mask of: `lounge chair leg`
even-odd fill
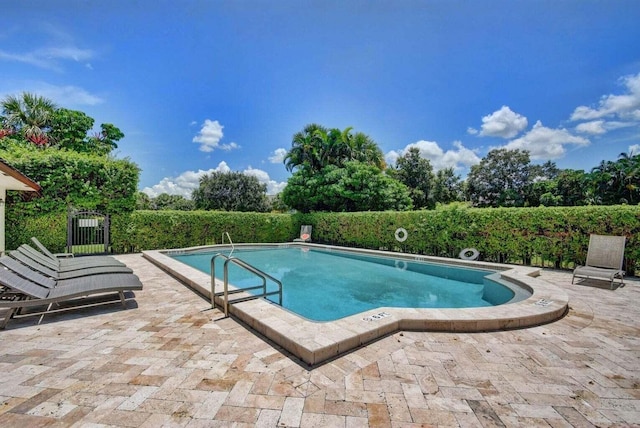
[[[126,301],[125,296],[123,291],[119,291],[119,293],[122,305],[124,306],[122,307],[126,309]]]
[[[45,313],[43,312],[40,317],[38,322],[37,325],[40,325],[44,317]],[[48,312],[51,308],[53,304],[54,303],[50,303],[47,308],[45,312]]]
[[[16,310],[16,308],[10,308],[5,315],[5,317],[0,324],[0,329],[5,329],[9,321],[13,316]]]

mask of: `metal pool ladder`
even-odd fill
[[[228,232],[227,233],[226,231],[222,233],[222,237],[221,242],[224,246],[225,240],[225,234],[228,239],[231,246],[231,253],[230,251],[229,256],[230,258],[232,254],[235,249],[234,245]]]
[[[249,290],[262,289],[262,293],[258,294],[252,294],[234,299],[232,303],[236,303],[259,298],[264,298],[268,296],[278,294],[279,296],[279,305],[282,306],[282,285],[281,281],[238,258],[226,255],[222,253],[218,253],[211,258],[211,302],[212,308],[215,308],[215,296],[223,296],[223,306],[225,317],[228,317],[229,299],[229,295],[239,293],[245,292]],[[229,282],[228,267],[230,262],[254,274],[262,279],[262,285],[240,288],[229,291],[228,286]],[[224,258],[224,276],[223,278],[224,288],[222,292],[215,292],[215,262],[218,257]],[[266,284],[268,279],[274,282],[279,286],[277,291],[267,292]]]

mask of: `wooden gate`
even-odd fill
[[[68,216],[67,239],[67,252],[77,255],[98,254],[104,254],[109,252],[109,216],[95,211],[71,211]]]

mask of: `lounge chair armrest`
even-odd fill
[[[74,257],[74,254],[72,253],[54,253],[54,256],[64,258],[70,258]]]

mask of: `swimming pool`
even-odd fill
[[[415,263],[429,263],[448,271],[453,266],[490,273],[486,279],[508,285],[517,297],[497,306],[484,306],[459,308],[435,307],[406,307],[380,306],[330,321],[317,321],[301,316],[266,299],[254,299],[229,305],[229,314],[269,340],[277,344],[309,365],[315,365],[358,347],[398,331],[481,332],[530,327],[551,322],[562,317],[568,309],[568,296],[562,289],[540,278],[541,268],[518,266],[371,250],[339,247],[308,243],[286,243],[282,244],[235,244],[236,251],[257,247],[294,249],[300,251],[299,256],[304,257],[303,253],[318,250],[332,252],[346,252],[348,257],[360,257],[364,255],[392,259],[392,263],[387,262],[387,269],[413,271]],[[219,310],[211,311],[211,276],[204,271],[187,265],[173,257],[188,254],[230,252],[229,246],[214,245],[206,247],[144,251],[142,256],[204,297],[202,312],[210,314],[211,325],[202,328],[215,328],[215,323],[224,317]],[[334,282],[334,273],[318,275],[318,268],[307,263],[305,272],[309,275],[323,278],[325,283]],[[217,291],[222,290],[222,281],[216,280]],[[222,305],[222,299],[218,297],[216,301]]]
[[[380,307],[451,308],[496,306],[512,300],[516,294],[513,290],[495,279],[495,271],[431,263],[327,249],[303,247],[283,247],[264,248],[256,247],[235,250],[232,255],[248,263],[282,282],[282,306],[308,319],[315,321],[330,321]],[[211,269],[211,258],[220,251],[172,255],[175,259],[209,274]],[[257,277],[235,265],[229,265],[229,283],[241,288],[257,285]],[[222,263],[217,263],[216,278],[223,280]],[[267,288],[272,291],[276,289],[276,284],[270,281]],[[519,298],[527,298],[531,293],[518,293]],[[271,295],[270,300],[277,301],[277,297]],[[231,251],[222,251],[228,256]]]

